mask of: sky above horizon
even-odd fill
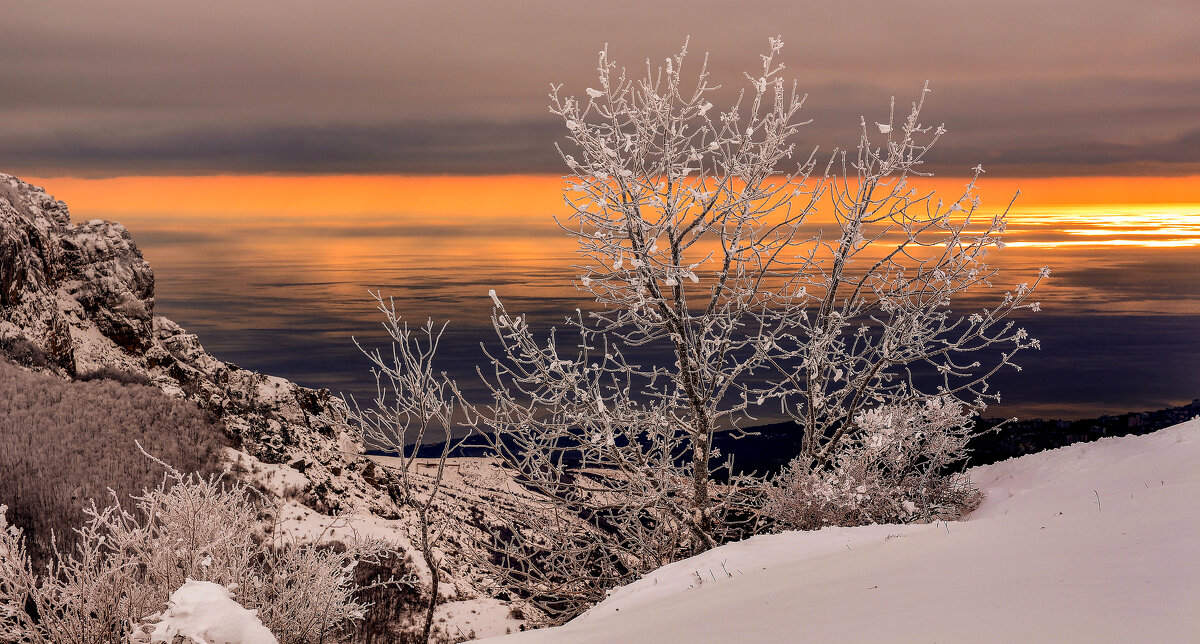
[[[495,288],[521,310],[551,322],[578,305],[571,246],[550,218],[563,213],[563,166],[554,147],[567,131],[547,107],[551,82],[578,96],[595,83],[596,52],[607,43],[612,59],[638,73],[675,53],[688,35],[692,73],[707,51],[719,107],[730,104],[772,35],[783,35],[785,72],[807,95],[797,149],[854,147],[860,121],[886,121],[892,95],[899,113],[931,82],[921,121],[949,129],[921,169],[937,174],[922,185],[956,195],[976,163],[988,170],[978,185],[986,215],[1005,207],[1018,189],[1005,250],[997,259],[1007,284],[1028,279],[1042,265],[1055,269],[1042,293],[1046,313],[1026,321],[1046,349],[1029,357],[1023,377],[1001,376],[1007,400],[996,413],[1083,416],[1186,402],[1200,392],[1200,342],[1195,333],[1200,304],[1200,4],[1187,1],[1043,0],[817,3],[795,2],[455,2],[262,0],[180,3],[157,0],[7,0],[0,29],[0,172],[15,174],[67,202],[76,221],[103,218],[125,223],[156,272],[156,311],[190,328],[220,358],[315,386],[362,393],[373,388],[350,337],[382,342],[367,288],[396,296],[410,319],[454,319],[450,367],[470,378],[489,311],[488,289]]]
[[[264,0],[175,3],[145,0],[48,2],[8,1],[0,29],[0,147],[2,170],[20,175],[92,177],[177,174],[541,174],[561,171],[552,143],[562,138],[562,126],[546,109],[549,83],[562,81],[573,94],[593,84],[596,53],[607,41],[614,59],[631,68],[660,64],[689,34],[695,62],[708,50],[714,77],[729,93],[747,83],[740,72],[755,66],[768,36],[782,33],[789,72],[810,96],[804,113],[815,122],[801,131],[800,147],[852,145],[860,114],[881,121],[892,95],[905,106],[929,79],[933,90],[925,116],[950,128],[929,169],[960,176],[976,163],[1001,176],[1136,175],[1200,175],[1200,38],[1200,10],[1194,1],[924,2],[905,5],[874,0],[847,5],[782,1],[730,4],[702,0],[648,3],[440,2]]]

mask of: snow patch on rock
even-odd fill
[[[170,595],[167,606],[150,633],[148,642],[171,644],[180,636],[189,644],[278,644],[278,640],[261,622],[256,611],[246,609],[233,600],[229,590],[215,583],[190,580]]]

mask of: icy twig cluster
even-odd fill
[[[394,303],[375,292],[377,307],[384,317],[384,327],[393,341],[391,354],[386,356],[379,350],[368,350],[359,345],[359,349],[373,364],[372,370],[376,380],[376,396],[371,405],[365,408],[353,399],[347,402],[349,421],[362,432],[362,441],[396,454],[400,464],[382,467],[385,489],[394,503],[413,512],[415,519],[415,542],[431,575],[430,592],[424,615],[422,641],[430,641],[439,593],[442,558],[437,549],[449,520],[435,505],[442,488],[448,456],[455,445],[451,436],[441,432],[453,426],[457,401],[453,384],[443,372],[435,371],[433,362],[446,326],[436,327],[430,319],[419,330],[413,331],[395,309]],[[431,481],[425,475],[419,482],[414,472],[419,463],[418,450],[433,435],[444,436]]]
[[[0,514],[0,642],[31,644],[70,642],[117,644],[150,641],[165,614],[163,610],[170,594],[191,582],[211,582],[228,590],[233,600],[256,613],[261,622],[283,643],[313,643],[329,640],[362,616],[366,607],[355,599],[354,569],[360,561],[373,561],[387,553],[385,545],[376,541],[355,541],[340,549],[285,540],[276,529],[264,535],[260,513],[277,516],[279,512],[256,501],[248,487],[214,478],[204,479],[172,470],[162,485],[135,498],[136,508],[124,509],[117,498],[105,509],[93,504],[86,510],[89,520],[79,531],[80,542],[72,552],[57,552],[45,570],[37,575],[25,551],[21,532]]]
[[[846,526],[956,519],[981,499],[966,476],[948,471],[949,467],[966,459],[968,441],[977,434],[973,414],[963,403],[947,398],[931,398],[926,401],[874,407],[854,420],[860,429],[842,443],[828,466],[819,466],[809,457],[795,459],[767,489],[761,513],[784,528],[810,530],[828,526]]]

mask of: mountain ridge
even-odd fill
[[[343,421],[346,411],[342,400],[325,389],[310,389],[280,378],[241,368],[210,355],[196,336],[168,318],[154,314],[154,272],[122,224],[96,219],[74,224],[66,203],[11,175],[0,173],[0,346],[11,355],[24,357],[25,366],[72,379],[103,371],[133,374],[172,396],[189,399],[221,420],[228,434],[251,457],[265,463],[289,465],[307,480],[301,496],[307,506],[326,514],[359,510],[393,516],[391,504],[372,483],[373,464],[351,455],[362,453],[362,441]]]

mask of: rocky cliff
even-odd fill
[[[222,361],[207,353],[196,337],[171,320],[154,314],[154,273],[123,225],[99,220],[72,224],[67,204],[10,175],[0,174],[0,349],[42,368],[69,377],[114,370],[145,377],[169,394],[189,399],[221,418],[232,438],[250,455],[262,462],[289,465],[307,480],[301,495],[307,505],[324,513],[350,510],[388,512],[387,503],[368,482],[371,474],[353,454],[361,453],[361,443],[339,419],[344,417],[343,402],[326,391],[304,388],[284,379],[256,373]]]

